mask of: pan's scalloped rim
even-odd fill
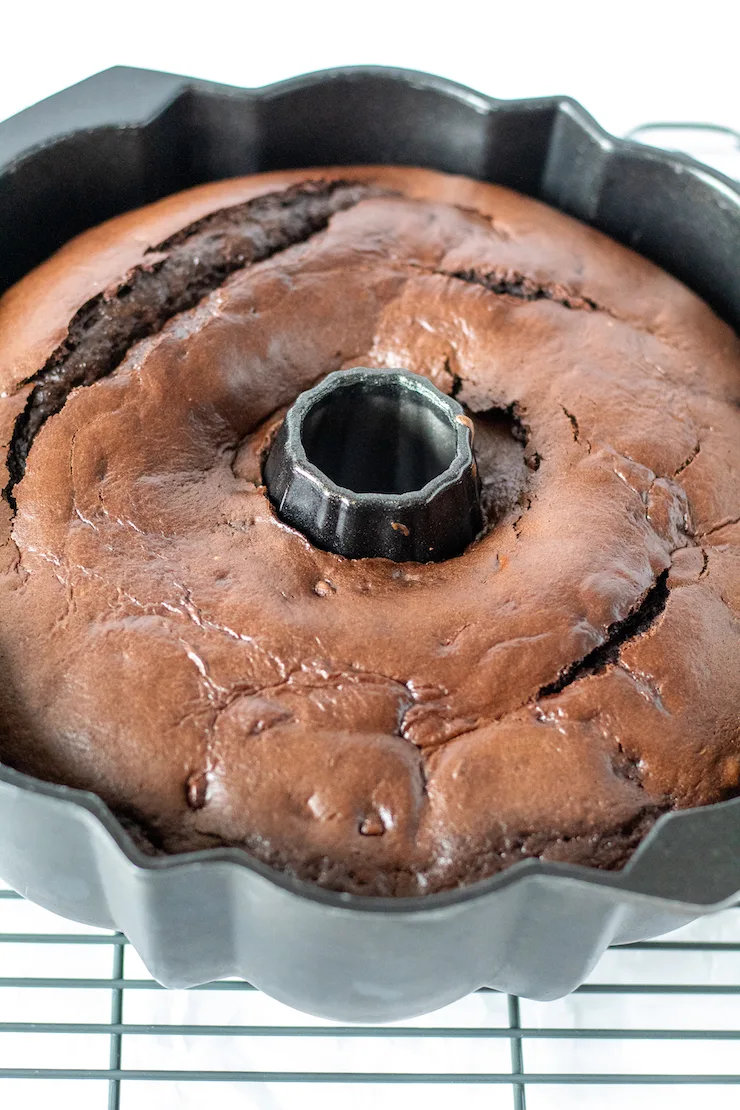
[[[330,891],[263,864],[240,847],[226,847],[152,858],[141,851],[110,809],[99,797],[90,792],[43,781],[0,764],[0,782],[12,789],[44,797],[52,804],[64,806],[81,820],[99,823],[131,866],[153,874],[186,868],[194,871],[216,863],[250,871],[270,883],[303,898],[343,910],[401,915],[428,913],[482,898],[519,882],[541,876],[610,889],[632,901],[647,902],[673,911],[700,914],[732,906],[740,897],[740,856],[729,836],[723,846],[729,868],[737,873],[726,895],[718,899],[698,896],[695,889],[681,899],[661,893],[659,873],[652,884],[641,876],[635,883],[635,872],[647,870],[653,857],[658,858],[677,824],[707,824],[706,816],[727,826],[737,837],[740,832],[740,797],[712,805],[662,814],[621,871],[608,872],[585,866],[526,859],[487,879],[445,892],[413,897],[374,897]],[[122,117],[108,128],[146,127],[194,89],[209,94],[265,102],[340,80],[368,77],[382,78],[405,88],[428,89],[459,101],[480,115],[529,110],[550,111],[569,118],[594,145],[596,159],[611,159],[626,153],[696,177],[722,196],[725,206],[740,208],[740,184],[691,157],[609,134],[576,100],[566,96],[509,100],[499,100],[449,79],[414,70],[377,66],[353,66],[314,71],[263,86],[242,88],[155,71],[116,66],[103,71],[0,123],[0,132],[28,119],[56,98],[74,94],[80,86],[114,80],[120,84],[162,78],[162,93],[153,92],[155,102],[142,116],[126,119],[126,103],[121,103]],[[83,122],[30,144],[0,165],[0,173],[12,173],[24,160],[88,127]],[[716,834],[711,841],[716,852]]]

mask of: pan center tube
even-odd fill
[[[473,450],[473,424],[460,405],[421,376],[406,370],[373,370],[360,367],[330,374],[319,385],[301,394],[288,411],[265,461],[264,478],[269,498],[281,519],[304,534],[314,545],[347,558],[383,557],[395,561],[438,562],[460,554],[483,528],[478,475]]]

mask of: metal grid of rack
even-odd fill
[[[373,1108],[382,1095],[384,1110],[407,1107],[415,1092],[433,1110],[458,1097],[466,1109],[544,1110],[670,1106],[674,1110],[699,1106],[702,1098],[716,1110],[740,1106],[740,907],[697,923],[661,941],[610,949],[586,984],[566,1000],[538,1003],[484,990],[424,1018],[383,1026],[341,1026],[294,1012],[238,980],[222,981],[189,991],[164,991],[154,982],[122,935],[64,921],[0,888],[0,1103],[5,1106],[44,1105],[81,1110],[147,1110],[202,1106],[214,1099],[221,1110],[233,1107],[281,1110],[316,1105],[328,1110]]]

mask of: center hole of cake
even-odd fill
[[[301,439],[307,459],[336,485],[357,493],[403,494],[421,489],[450,466],[456,455],[456,430],[450,418],[423,391],[412,388],[389,375],[388,382],[362,381],[339,387],[319,400],[303,417]]]

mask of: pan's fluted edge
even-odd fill
[[[168,986],[187,986],[239,974],[287,1004],[327,1017],[358,1021],[391,1020],[429,1011],[483,984],[542,1000],[563,995],[581,983],[608,944],[655,936],[740,899],[740,800],[663,816],[623,871],[612,873],[529,860],[472,887],[419,899],[370,899],[324,891],[271,871],[237,848],[155,859],[142,855],[105,804],[90,794],[44,783],[0,766],[0,876],[24,895],[59,914],[126,933],[157,980]],[[0,290],[6,288],[74,234],[117,213],[200,182],[266,170],[322,164],[373,163],[414,164],[491,180],[540,198],[625,242],[685,281],[735,327],[740,329],[740,186],[686,157],[608,136],[577,103],[564,97],[512,102],[495,100],[443,79],[403,70],[358,67],[311,74],[260,89],[236,89],[168,74],[119,67],[96,75],[0,124]]]

